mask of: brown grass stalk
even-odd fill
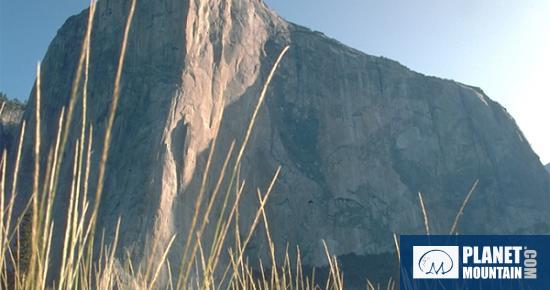
[[[429,222],[427,211],[424,203],[422,193],[420,192],[418,192],[419,201],[420,203],[423,216],[424,220],[424,224],[427,236],[428,235],[430,235]]]
[[[477,187],[479,180],[476,180],[464,200],[455,218],[450,231],[450,235],[452,235],[456,233],[457,227],[460,219],[463,214],[463,212],[473,193]]]
[[[114,83],[114,87],[110,106],[108,116],[103,143],[103,148],[100,157],[98,178],[94,204],[91,217],[92,231],[92,237],[95,230],[95,224],[96,222],[104,186],[105,174],[109,153],[110,144],[112,136],[112,129],[120,97],[120,83],[125,60],[128,39],[130,30],[132,23],[136,5],[136,0],[132,0],[124,31],[124,35],[122,41],[121,50],[118,62],[117,70]]]

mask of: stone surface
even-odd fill
[[[23,114],[25,108],[23,104],[16,101],[9,100],[4,98],[0,98],[0,110],[2,110],[0,114],[0,151],[4,149],[11,151],[13,146],[16,146],[17,136],[20,126],[20,122],[22,118]]]
[[[546,170],[550,173],[550,163],[545,166]]]
[[[141,0],[138,4],[128,46],[127,61],[124,68],[120,103],[115,123],[99,224],[111,239],[118,217],[122,217],[120,244],[140,257],[140,249],[156,236],[164,245],[174,233],[179,234],[170,257],[176,265],[193,211],[193,202],[199,187],[212,138],[219,128],[218,150],[214,157],[213,172],[217,174],[232,140],[240,142],[264,81],[278,52],[288,43],[291,47],[274,78],[243,161],[240,174],[247,182],[241,208],[243,226],[247,225],[257,206],[256,187],[265,188],[278,166],[282,165],[282,172],[267,207],[272,234],[280,258],[286,246],[300,246],[304,265],[323,266],[326,262],[321,240],[325,240],[332,253],[356,261],[376,261],[375,257],[394,257],[393,233],[423,233],[423,220],[416,193],[423,192],[433,233],[448,233],[455,215],[472,184],[479,179],[479,185],[468,205],[458,229],[462,234],[550,233],[550,178],[513,119],[502,106],[490,99],[478,88],[417,73],[392,60],[367,55],[311,30],[285,21],[276,15],[260,1],[244,0],[221,1]],[[98,162],[129,1],[100,0],[98,5],[91,49],[88,115],[94,127],[94,164]],[[43,99],[44,147],[53,142],[60,109],[67,104],[87,19],[87,11],[68,19],[52,42],[43,63]],[[248,250],[249,256],[269,260],[261,229]],[[68,189],[71,153],[67,155],[60,186]],[[80,128],[74,124],[68,147],[73,149]],[[220,129],[215,122],[222,106],[225,110]],[[80,104],[76,105],[75,124],[80,124]],[[26,145],[27,167],[32,146]],[[61,209],[55,218],[62,223],[64,217]],[[93,165],[91,179],[97,178],[97,167]],[[32,109],[26,112],[26,118],[32,120]],[[61,207],[66,202],[60,194]]]

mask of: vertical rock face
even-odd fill
[[[546,170],[550,173],[550,163],[545,166]]]
[[[550,233],[550,177],[509,114],[480,90],[452,81],[422,75],[388,59],[370,56],[310,30],[284,21],[258,0],[163,1],[141,0],[138,4],[128,43],[128,51],[122,79],[121,98],[115,122],[99,223],[109,236],[113,235],[118,216],[122,217],[120,246],[140,249],[156,236],[165,244],[174,233],[179,233],[171,256],[177,262],[193,211],[194,203],[213,136],[219,129],[218,150],[213,159],[213,171],[217,173],[233,140],[240,142],[261,88],[276,55],[287,43],[291,47],[274,78],[245,156],[240,174],[247,182],[241,207],[243,220],[251,217],[257,205],[256,187],[265,188],[277,167],[282,165],[282,173],[267,207],[273,238],[280,251],[299,245],[305,265],[322,266],[326,260],[320,240],[325,240],[333,254],[341,256],[368,257],[394,252],[392,233],[423,233],[423,221],[416,193],[423,192],[433,233],[447,233],[466,194],[475,181],[480,181],[459,225],[459,233]],[[94,128],[93,163],[98,164],[125,19],[130,1],[101,0],[98,4],[92,38],[88,92],[88,117]],[[66,21],[51,44],[43,62],[42,99],[44,149],[53,142],[61,107],[67,105],[87,20],[87,11]],[[268,258],[262,235],[257,235],[249,250],[250,256]],[[75,123],[67,148],[73,148],[79,133],[80,104],[76,104]],[[60,187],[68,187],[70,166],[66,165]],[[220,127],[217,122],[222,107],[224,112]],[[92,180],[97,177],[97,167],[92,166]],[[27,156],[32,156],[30,143],[26,145]],[[26,111],[26,118],[32,120],[33,111]],[[62,209],[56,218],[63,221]]]

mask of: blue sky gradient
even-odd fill
[[[543,162],[550,163],[550,0],[414,0],[339,0],[267,0],[268,5],[286,19],[322,32],[348,45],[373,55],[384,56],[398,61],[416,71],[480,87],[493,99],[503,104],[514,117]],[[78,13],[88,5],[88,1],[78,0],[0,0],[0,90],[12,97],[26,99],[33,83],[36,64],[44,55],[49,43],[68,16]]]

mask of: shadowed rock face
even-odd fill
[[[550,163],[545,166],[546,170],[550,173]]]
[[[121,99],[115,123],[99,224],[111,238],[118,218],[122,217],[120,245],[127,248],[140,249],[156,236],[164,245],[174,233],[179,233],[170,258],[177,264],[193,211],[193,206],[214,132],[219,129],[218,151],[214,156],[213,172],[219,172],[225,153],[234,139],[240,142],[262,86],[276,55],[288,43],[291,47],[274,78],[243,161],[241,175],[247,181],[241,209],[241,220],[245,229],[258,204],[255,189],[266,187],[277,166],[282,165],[282,172],[267,207],[272,234],[280,258],[287,244],[291,249],[299,245],[304,264],[318,266],[327,264],[321,240],[325,240],[334,255],[349,257],[384,257],[394,252],[392,233],[422,233],[424,224],[416,193],[423,193],[433,233],[448,233],[455,215],[471,185],[479,179],[479,185],[468,205],[458,229],[462,234],[550,233],[550,178],[512,118],[503,107],[488,98],[480,89],[414,72],[392,60],[367,55],[316,32],[284,21],[259,1],[158,1],[140,0],[136,9],[122,81]],[[93,163],[98,164],[125,19],[130,2],[102,0],[98,4],[91,46],[88,115],[94,127]],[[44,147],[53,142],[60,109],[67,104],[87,19],[87,11],[68,19],[52,42],[43,63],[42,114]],[[261,230],[250,245],[249,256],[269,260]],[[68,148],[73,148],[80,129],[80,100]],[[68,189],[71,159],[68,153],[60,186]],[[29,142],[26,146],[26,166],[30,166],[31,147]],[[92,193],[98,166],[92,166]],[[225,110],[220,127],[216,121],[223,106]],[[56,219],[63,221],[63,210],[58,210]],[[64,206],[66,197],[59,195],[60,207]],[[32,119],[33,111],[26,111],[26,118]],[[353,263],[369,259],[349,258]],[[210,189],[217,178],[210,178]]]
[[[15,101],[11,101],[6,99],[0,98],[0,108],[1,112],[0,119],[0,150],[5,150],[11,151],[12,147],[16,146],[17,133],[19,129],[24,110],[24,105]]]

